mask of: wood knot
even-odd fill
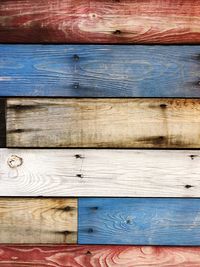
[[[11,155],[8,159],[8,161],[7,162],[10,168],[15,168],[21,166],[23,163],[23,159],[20,157],[16,155]]]

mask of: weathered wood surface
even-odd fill
[[[0,198],[0,243],[76,243],[77,239],[77,199],[57,198],[45,198],[47,199],[39,198]],[[30,186],[29,182],[26,186]]]
[[[135,197],[200,197],[200,185],[199,181],[200,171],[200,151],[180,150],[108,150],[68,149],[64,150],[56,149],[51,150],[27,149],[0,149],[0,171],[1,175],[0,184],[0,196],[69,196],[76,197],[80,196]]]
[[[155,198],[80,198],[78,204],[79,213],[78,244],[117,244],[146,245],[155,245],[196,246],[200,246],[200,237],[199,233],[200,229],[200,199]]]
[[[0,42],[38,43],[39,42],[50,43],[74,42],[99,43],[200,43],[200,5],[199,0],[193,0],[191,5],[191,0],[150,0],[146,1],[128,0],[113,1],[105,0],[99,1],[79,0],[75,1],[67,0],[60,0],[62,1],[52,0],[48,1],[44,0],[2,0],[0,7]]]
[[[200,97],[200,79],[199,75],[200,57],[200,46],[127,46],[75,45],[0,45],[1,54],[0,65],[0,96],[58,96],[81,97]]]
[[[57,246],[53,245],[45,246],[37,245],[21,246],[17,245],[13,246],[7,246],[0,245],[0,267],[23,267],[27,266],[32,267],[38,266],[39,267],[82,267],[98,267],[102,266],[117,267],[156,267],[154,266],[163,267],[200,267],[200,248],[196,247],[188,248],[190,247],[153,247],[147,246],[143,247],[127,246],[69,246],[71,245],[63,246]]]
[[[0,148],[5,147],[6,147],[6,99],[0,98]]]
[[[94,99],[36,99],[28,99],[12,98],[7,100],[7,147],[87,147],[132,148],[140,147],[141,148],[200,148],[200,99]]]

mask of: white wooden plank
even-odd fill
[[[0,149],[0,196],[91,196],[145,197],[200,197],[200,150],[109,150],[104,149],[98,150],[86,149]]]

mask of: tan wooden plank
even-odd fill
[[[81,196],[134,197],[200,197],[200,185],[199,181],[200,173],[200,150],[136,150],[100,149],[96,150],[92,149],[0,149],[0,171],[1,175],[0,184],[0,196],[69,196],[76,197]]]
[[[0,243],[76,243],[77,239],[77,200],[73,199],[61,198],[62,199],[54,198],[53,199],[47,198],[0,198]],[[30,186],[29,182],[26,186]]]
[[[14,98],[7,101],[7,146],[12,147],[97,147],[134,148],[138,147],[155,148],[200,148],[200,99],[97,99],[26,99]]]

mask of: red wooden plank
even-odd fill
[[[100,43],[200,43],[200,1],[198,0],[101,0],[59,0],[1,0],[0,7],[0,42],[33,42],[31,43],[46,42],[60,43],[67,42],[84,42],[89,43],[93,42]]]
[[[157,266],[162,267],[194,267],[200,266],[200,248],[172,247],[151,247],[117,246],[21,246],[0,246],[0,267],[13,267],[18,266],[22,267],[29,266],[36,266],[43,267],[47,266],[56,267],[107,267],[105,266],[114,267],[153,267]]]

